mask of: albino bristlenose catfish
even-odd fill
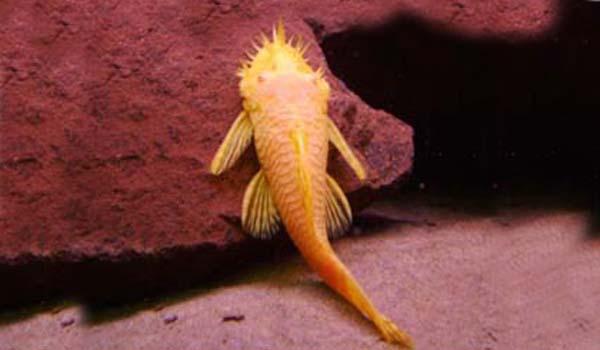
[[[257,238],[268,238],[277,233],[281,221],[292,240],[307,262],[329,286],[351,303],[367,318],[372,321],[386,341],[412,348],[412,339],[391,321],[377,310],[350,272],[335,254],[327,237],[342,233],[349,228],[352,218],[350,206],[341,188],[326,172],[329,141],[337,148],[360,180],[366,179],[366,171],[327,114],[327,109],[330,89],[320,70],[314,71],[303,57],[306,47],[299,42],[286,41],[282,22],[273,31],[272,41],[263,36],[262,43],[239,70],[240,90],[243,100],[243,110],[232,125],[211,164],[210,169],[216,176],[232,166],[253,139],[261,168],[249,183],[244,196],[242,208],[242,225],[245,231]]]

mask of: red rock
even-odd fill
[[[248,152],[234,169],[217,178],[206,172],[209,161],[241,107],[235,73],[241,58],[261,31],[268,31],[279,16],[285,19],[289,32],[301,35],[312,44],[309,54],[312,64],[327,67],[317,39],[353,26],[375,24],[402,13],[421,16],[436,25],[468,34],[505,36],[532,35],[551,25],[557,6],[550,0],[481,2],[473,0],[453,4],[434,1],[363,2],[303,1],[282,6],[280,2],[267,1],[171,2],[119,1],[82,1],[75,3],[63,1],[12,1],[0,4],[0,179],[0,266],[17,266],[33,261],[80,261],[88,258],[118,260],[133,256],[158,254],[173,249],[205,247],[220,250],[247,238],[224,218],[238,216],[243,190],[257,167],[253,152]],[[370,108],[328,72],[327,76],[332,85],[331,116],[371,168],[367,187],[374,190],[406,175],[412,165],[412,128],[390,115]],[[361,188],[337,154],[330,167],[347,192]]]

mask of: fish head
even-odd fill
[[[324,77],[321,69],[313,70],[304,56],[306,48],[299,40],[286,40],[282,22],[273,31],[272,41],[263,36],[262,43],[254,54],[250,55],[250,60],[244,63],[238,73],[240,79],[240,91],[244,101],[244,106],[249,108],[250,113],[258,112],[260,114],[274,106],[285,104],[316,105],[322,112],[326,112],[327,101],[329,97],[330,88]]]

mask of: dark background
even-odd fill
[[[600,3],[578,1],[564,6],[561,22],[551,31],[535,37],[500,40],[454,35],[411,18],[401,17],[382,27],[366,30],[358,28],[325,38],[323,48],[332,71],[373,107],[384,109],[412,125],[415,131],[415,160],[413,172],[408,188],[457,195],[491,198],[496,195],[531,194],[552,195],[587,206],[598,212],[599,174],[597,120],[600,116]]]

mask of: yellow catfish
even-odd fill
[[[375,308],[353,276],[335,254],[327,237],[343,233],[351,225],[352,215],[348,201],[336,181],[326,173],[329,141],[340,151],[360,180],[366,179],[366,172],[361,163],[356,157],[333,122],[326,116],[330,89],[320,69],[314,72],[304,58],[306,46],[293,40],[286,41],[282,22],[273,31],[272,41],[263,36],[261,44],[239,70],[240,90],[243,100],[243,110],[233,124],[213,159],[210,169],[213,174],[217,175],[230,168],[248,146],[253,138],[261,168],[249,183],[244,196],[242,210],[242,226],[253,237],[268,238],[278,232],[281,220],[289,235],[307,262],[324,280],[333,289],[356,307],[363,315],[374,323],[386,341],[412,347],[411,339]]]

